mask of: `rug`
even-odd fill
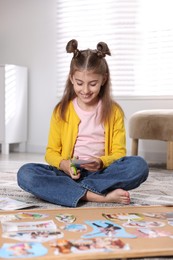
[[[136,189],[130,191],[131,201],[131,205],[173,205],[173,187],[172,189],[173,181],[173,171],[166,170],[157,168],[150,168],[149,176],[146,182]],[[18,169],[14,169],[6,171],[0,171],[0,197],[9,197],[14,199],[18,199],[32,204],[40,208],[50,208],[61,207],[61,206],[49,203],[46,202],[22,190],[17,184],[17,178],[16,174]],[[103,207],[116,207],[120,204],[112,203],[103,203],[85,202],[81,202],[78,207],[96,207],[101,205]]]

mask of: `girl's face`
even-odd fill
[[[78,105],[82,108],[88,108],[89,106],[92,107],[98,103],[98,97],[101,87],[105,82],[107,78],[106,75],[104,76],[100,74],[96,74],[90,71],[84,70],[82,71],[76,71],[72,77],[71,76],[71,81],[73,85],[75,93],[76,93],[78,100]]]

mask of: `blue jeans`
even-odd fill
[[[89,172],[81,168],[81,178],[77,180],[74,180],[69,176],[62,171],[52,166],[44,164],[30,163],[23,165],[19,170],[17,174],[18,185],[23,189],[28,192],[46,201],[64,206],[72,207],[76,207],[79,201],[85,194],[88,190],[101,195],[105,195],[109,192],[118,188],[126,190],[131,190],[138,187],[142,183],[147,179],[149,171],[148,165],[144,159],[138,156],[128,156],[119,159],[106,168],[100,171],[94,172]]]

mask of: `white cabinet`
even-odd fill
[[[25,144],[27,140],[27,68],[19,66],[6,64],[4,65],[0,65],[0,137],[1,151],[4,155],[9,153],[9,145],[14,143]]]

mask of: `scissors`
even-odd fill
[[[70,166],[73,170],[73,175],[77,175],[77,168],[72,162],[73,158],[69,158],[70,162]]]

